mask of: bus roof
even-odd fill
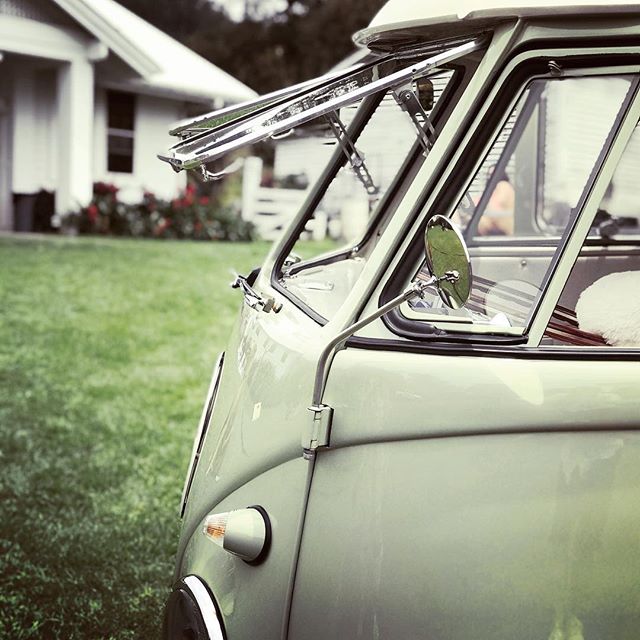
[[[369,26],[355,34],[354,41],[361,46],[371,45],[384,33],[390,31],[396,32],[406,29],[434,27],[438,31],[450,29],[454,31],[461,31],[477,22],[484,27],[510,19],[536,16],[557,17],[609,14],[636,14],[640,17],[640,5],[637,1],[617,0],[609,4],[604,4],[602,0],[582,0],[578,3],[559,0],[535,0],[535,4],[530,0],[522,2],[514,0],[440,0],[389,0],[375,16]]]

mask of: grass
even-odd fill
[[[0,638],[155,638],[159,633],[162,607],[169,590],[179,529],[177,508],[194,432],[216,354],[223,348],[242,299],[228,287],[231,266],[242,273],[259,264],[267,250],[266,243],[238,244],[56,238],[23,240],[0,238]]]

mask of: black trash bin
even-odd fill
[[[14,194],[14,230],[18,232],[30,232],[34,231],[34,211],[37,194]]]

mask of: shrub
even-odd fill
[[[118,188],[113,185],[97,181],[94,185],[94,192],[92,202],[78,214],[70,214],[76,217],[79,233],[142,237],[212,240],[247,241],[255,239],[254,225],[242,219],[235,208],[221,206],[207,196],[198,196],[195,185],[189,184],[179,197],[169,201],[159,199],[152,193],[146,191],[141,202],[134,205],[127,204],[117,199]]]

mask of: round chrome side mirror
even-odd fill
[[[425,233],[426,262],[431,273],[437,280],[437,290],[444,304],[453,309],[458,309],[464,306],[470,295],[472,283],[472,273],[471,264],[467,248],[461,233],[449,219],[441,215],[435,215],[428,221]]]

